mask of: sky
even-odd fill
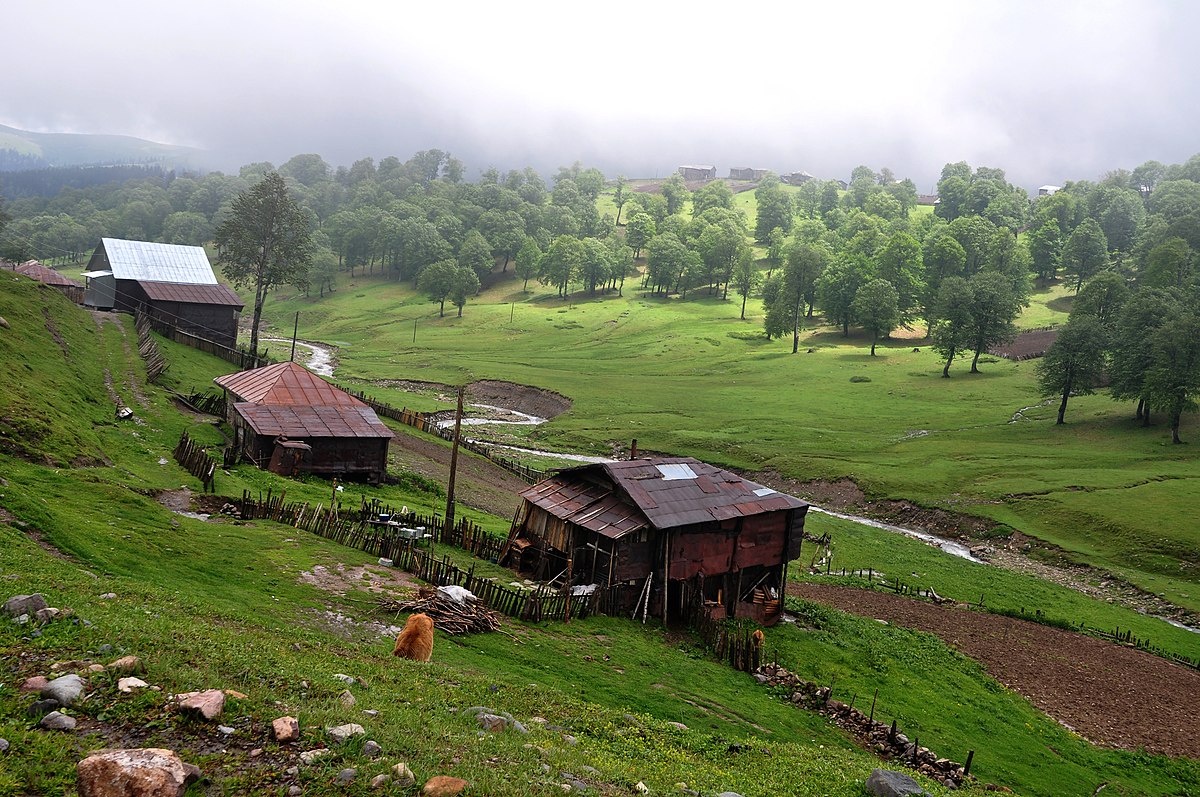
[[[221,169],[265,159],[279,165],[294,154],[317,152],[334,166],[437,147],[464,161],[470,179],[486,168],[555,170],[576,161],[631,178],[664,176],[682,164],[712,164],[725,176],[730,167],[747,166],[845,179],[859,163],[913,179],[921,192],[933,190],[943,163],[958,161],[1006,169],[1010,180],[1027,188],[1098,176],[1150,160],[1179,164],[1200,150],[1200,45],[1200,4],[1184,0],[825,2],[669,0],[438,2],[266,0],[167,2],[160,0],[58,0],[7,4],[2,15],[9,45],[0,74],[0,123],[36,131],[122,134],[203,148]]]

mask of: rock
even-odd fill
[[[71,706],[83,694],[84,682],[80,676],[74,674],[70,674],[51,680],[41,692],[41,697],[54,699],[64,706]]]
[[[102,665],[97,663],[98,664],[92,664],[87,667],[85,671],[92,673],[98,673],[105,672],[106,668]]]
[[[226,689],[222,692],[228,697],[232,697],[238,699],[247,699],[247,695],[239,691],[230,689]]]
[[[369,740],[364,743],[362,750],[363,754],[368,758],[376,758],[382,753],[382,749],[380,745],[373,740]]]
[[[104,593],[98,596],[101,600],[108,600],[117,599],[117,594],[110,592]]]
[[[293,785],[288,788],[288,797],[299,797],[303,794],[303,790],[299,786]]]
[[[426,797],[453,797],[459,794],[469,785],[468,781],[458,778],[439,775],[429,779],[424,785],[421,793]]]
[[[299,774],[299,767],[293,766],[285,770],[286,774],[291,777],[297,777]]]
[[[45,623],[49,622],[57,617],[61,614],[61,610],[53,607],[47,607],[45,608],[39,609],[34,613],[34,619],[40,623]]]
[[[27,710],[27,714],[32,717],[40,717],[58,709],[62,707],[59,701],[51,698],[36,701],[29,706]]]
[[[296,741],[299,736],[299,727],[297,719],[289,716],[286,716],[275,719],[272,723],[272,734],[276,741],[282,744]]]
[[[373,789],[380,789],[389,784],[392,779],[390,775],[384,774],[380,774],[373,778],[370,783],[370,787]]]
[[[15,617],[14,620],[18,625],[27,625],[30,621],[30,615],[26,613],[27,614],[21,614]]]
[[[4,603],[3,612],[7,615],[15,618],[21,615],[31,615],[40,610],[49,607],[43,595],[39,593],[28,595],[16,595],[11,597]]]
[[[357,775],[357,769],[353,768],[347,768],[340,771],[335,782],[340,785],[346,785],[354,781]]]
[[[400,788],[406,788],[415,784],[415,777],[406,763],[401,762],[393,766],[391,770],[395,779],[396,786]]]
[[[0,738],[0,753],[6,753],[10,747],[10,743],[4,738]]]
[[[352,693],[348,690],[345,690],[339,695],[338,700],[341,705],[346,708],[351,708],[357,703],[356,699]]]
[[[222,690],[216,689],[204,690],[204,691],[185,693],[177,695],[178,704],[181,709],[197,713],[207,720],[212,720],[222,712],[225,700],[225,695]]]
[[[327,727],[325,730],[335,742],[339,744],[343,743],[352,736],[361,735],[365,735],[365,730],[362,726],[355,723],[350,723],[334,727]]]
[[[322,748],[301,753],[299,757],[302,763],[307,764],[311,764],[319,759],[332,754],[332,751],[328,749]]]
[[[108,669],[118,673],[139,674],[144,672],[145,668],[139,657],[131,655],[119,658],[108,665]]]
[[[345,674],[339,673],[334,673],[333,678],[342,682],[348,685],[355,685],[357,682],[355,678],[351,676]]]
[[[378,710],[368,709],[361,712],[367,715],[372,718],[377,717],[379,713]]]
[[[642,781],[638,781],[635,785],[635,790],[642,794],[648,794],[650,790]]]
[[[89,756],[76,765],[79,797],[179,797],[184,794],[187,785],[200,777],[200,769],[184,762],[173,751],[157,748],[104,750]]]
[[[907,797],[911,795],[921,795],[929,797],[928,793],[912,778],[904,773],[876,768],[872,772],[866,782],[866,787],[869,792],[877,797]]]
[[[264,752],[263,748],[254,748],[250,750],[249,755],[250,758],[256,758],[261,756]]]
[[[511,727],[518,732],[522,734],[529,735],[529,730],[520,722],[515,720],[511,722]]]
[[[236,732],[236,729],[230,726],[219,725],[217,729],[221,733],[226,736],[231,735]]]
[[[578,742],[575,736],[567,734],[564,734],[562,738],[565,743],[571,746],[576,746]]]
[[[33,692],[40,693],[49,684],[49,680],[43,676],[33,676],[26,679],[20,688],[21,692]]]
[[[743,797],[739,793],[733,792],[722,792],[717,795],[717,797]]]
[[[10,325],[8,321],[4,317],[0,316],[0,328],[6,329],[10,329]]]
[[[667,724],[680,730],[688,730],[688,726],[683,723],[679,722],[668,722]]]
[[[478,720],[481,726],[485,731],[495,733],[504,731],[507,727],[507,721],[502,717],[494,714],[486,713],[478,715]]]
[[[48,730],[64,731],[65,732],[73,730],[77,724],[75,719],[57,711],[53,711],[45,716],[39,723],[39,727]]]
[[[140,678],[129,676],[118,679],[117,685],[118,690],[123,693],[129,693],[136,689],[145,688],[150,685]]]

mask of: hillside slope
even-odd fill
[[[178,168],[202,165],[203,151],[195,148],[159,143],[129,136],[73,133],[41,133],[0,125],[0,172],[51,167],[93,165],[155,164]]]

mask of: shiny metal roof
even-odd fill
[[[163,282],[214,285],[218,282],[203,247],[147,242],[102,237],[101,245],[106,253],[109,267],[117,279],[144,280]]]
[[[229,391],[237,400],[256,404],[314,406],[345,406],[366,407],[366,404],[299,365],[291,362],[284,362],[214,378],[214,382]]]

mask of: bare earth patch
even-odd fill
[[[939,606],[885,593],[824,585],[800,584],[789,587],[790,594],[850,612],[929,633],[978,661],[997,680],[1022,695],[1059,722],[1097,744],[1124,749],[1139,749],[1171,756],[1200,757],[1200,733],[1196,733],[1195,707],[1200,700],[1200,673],[1145,652],[1036,623],[960,608]]]
[[[422,583],[405,571],[375,565],[359,566],[350,566],[340,563],[331,567],[316,565],[311,570],[301,572],[297,579],[302,583],[314,586],[321,590],[343,598],[350,591],[361,591],[391,597],[405,597],[419,588]]]

